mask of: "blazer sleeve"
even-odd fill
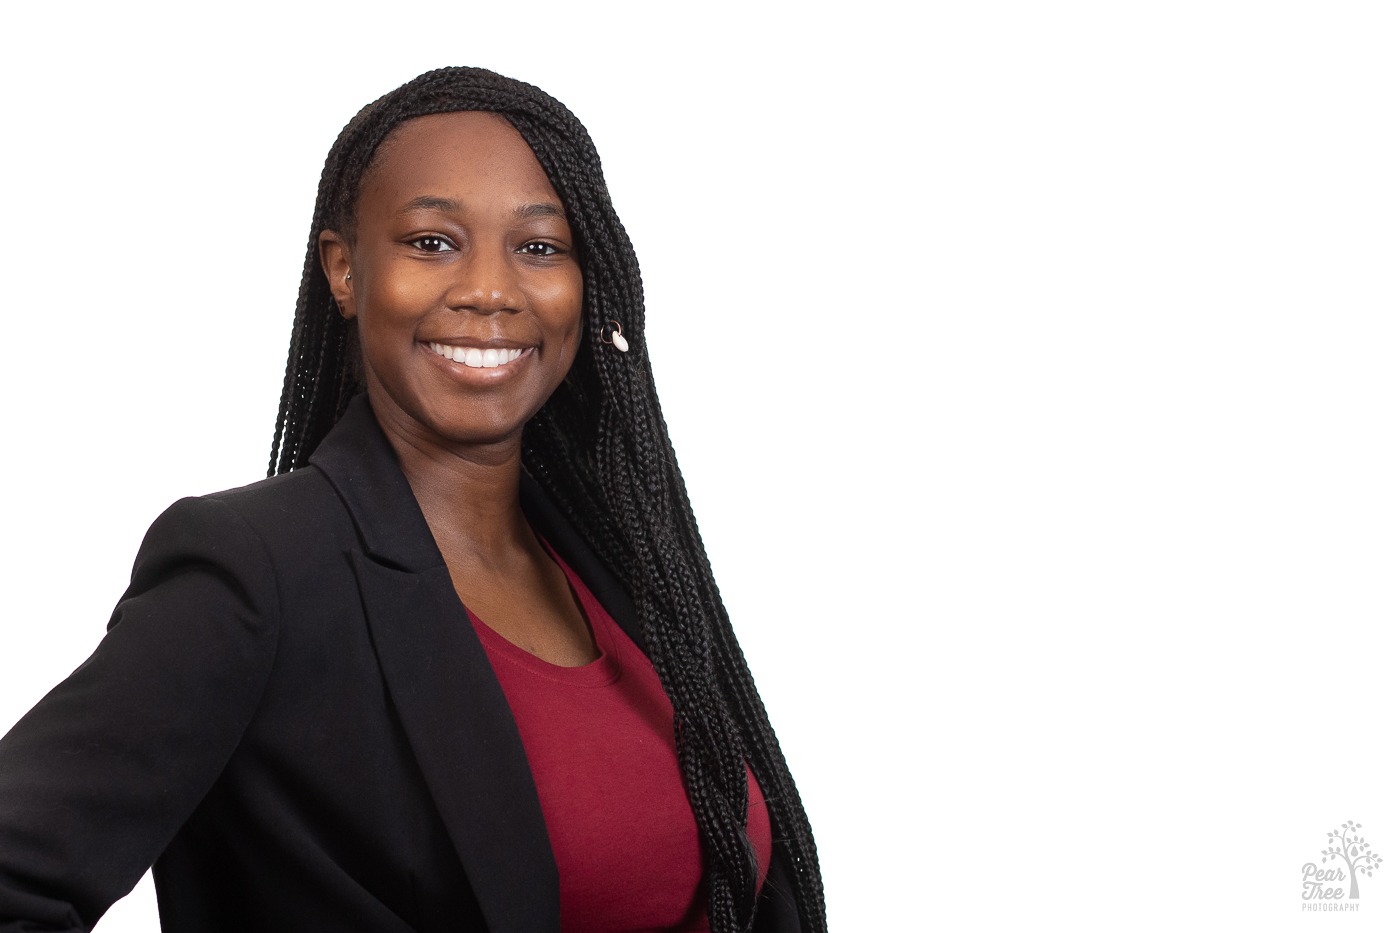
[[[276,579],[265,543],[231,505],[216,499],[184,499],[172,506],[152,524],[136,559],[130,587],[121,600],[95,653],[35,706],[0,742],[0,931],[88,930],[115,900],[126,894],[158,857],[219,776],[257,709],[275,657],[279,608]]]
[[[759,895],[754,928],[755,933],[802,933],[795,894],[779,851],[775,845],[767,877]]]

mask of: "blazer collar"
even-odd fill
[[[313,453],[309,462],[326,475],[343,500],[359,532],[366,554],[400,569],[419,573],[444,564],[444,562],[390,443],[382,431],[363,392],[353,399],[346,411]]]

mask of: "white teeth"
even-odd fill
[[[451,346],[437,343],[430,343],[430,348],[443,357],[474,368],[494,368],[512,362],[520,357],[524,351],[520,348],[504,349],[491,348],[484,350],[472,347]]]

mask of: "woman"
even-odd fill
[[[153,863],[164,928],[174,930],[824,930],[820,879],[810,828],[715,587],[658,407],[644,342],[641,284],[633,251],[612,209],[592,141],[570,112],[536,88],[478,69],[450,68],[424,74],[359,112],[332,146],[318,192],[268,481],[172,506],[151,528],[101,647],[0,742],[0,929],[85,929]]]

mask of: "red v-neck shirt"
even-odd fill
[[[468,612],[514,714],[530,764],[559,874],[562,933],[621,933],[625,931],[708,931],[699,831],[685,791],[676,752],[671,705],[650,662],[562,559],[549,548],[584,612],[601,657],[582,667],[554,666],[510,642]],[[760,887],[771,857],[771,831],[766,805],[750,770],[748,834],[758,860]]]

